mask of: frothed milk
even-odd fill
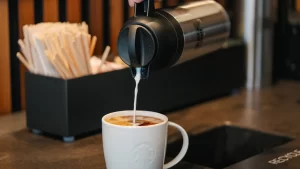
[[[134,95],[134,110],[133,121],[133,125],[136,125],[136,111],[137,99],[138,89],[138,85],[140,81],[141,77],[141,68],[136,68],[136,72],[135,81],[136,83]]]

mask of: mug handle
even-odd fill
[[[187,132],[179,125],[175,123],[172,122],[168,122],[168,125],[176,128],[179,130],[183,138],[183,145],[179,153],[173,160],[166,164],[164,164],[163,169],[168,169],[172,167],[181,161],[187,152],[189,144],[189,140]]]

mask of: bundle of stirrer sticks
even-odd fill
[[[26,25],[23,27],[24,39],[18,41],[22,53],[18,52],[17,56],[21,62],[25,65],[30,72],[47,76],[58,77],[65,79],[69,79],[92,74],[90,59],[94,52],[97,40],[96,36],[91,36],[88,31],[88,25],[84,22],[79,24],[69,23],[62,23],[41,23],[34,25]],[[108,55],[110,51],[110,47],[106,47],[105,53]]]

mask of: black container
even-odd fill
[[[95,131],[101,129],[101,118],[108,113],[121,110],[132,110],[133,106],[135,82],[129,69],[122,70],[68,80],[42,76],[29,73],[26,74],[26,92],[27,126],[36,133],[43,132],[58,136],[63,137],[65,141],[73,141],[76,136]],[[164,113],[198,103],[212,98],[231,93],[234,90],[244,86],[245,78],[245,49],[243,44],[239,43],[229,47],[174,67],[157,72],[153,72],[148,80],[142,80],[139,86],[139,91],[137,109],[154,111]]]

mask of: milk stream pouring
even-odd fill
[[[135,6],[134,16],[129,19],[119,33],[117,45],[119,54],[121,58],[131,69],[134,78],[136,73],[136,68],[141,68],[141,79],[147,79],[151,71],[161,70],[198,57],[216,50],[220,48],[229,37],[230,27],[229,17],[223,7],[214,0],[201,0],[182,4],[175,8],[163,9],[154,9],[154,0],[145,0],[141,3],[136,3]]]
[[[136,115],[137,99],[138,91],[138,87],[141,77],[141,70],[140,68],[136,68],[136,72],[135,81],[136,85],[135,83],[134,99],[134,109],[133,122],[134,127],[136,124]]]

